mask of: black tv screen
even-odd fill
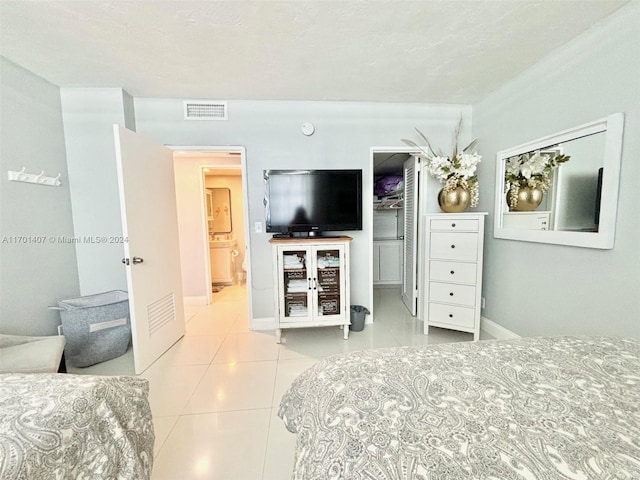
[[[285,233],[362,230],[362,170],[264,170],[266,231]]]

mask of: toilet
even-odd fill
[[[241,267],[242,267],[242,271],[236,273],[237,283],[240,285],[244,285],[246,282],[246,275],[247,269],[246,258],[246,254],[245,254]]]

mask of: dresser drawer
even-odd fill
[[[477,267],[476,263],[466,263],[443,261],[431,261],[429,268],[429,280],[440,282],[449,282],[475,284]]]
[[[430,258],[434,259],[455,260],[471,261],[475,262],[477,260],[478,240],[478,233],[444,233],[432,232],[430,238]]]
[[[428,322],[431,324],[446,325],[454,327],[470,328],[474,328],[475,324],[475,310],[472,308],[459,307],[450,305],[434,304],[429,304]]]
[[[475,305],[476,287],[474,286],[435,282],[429,282],[429,302],[440,302],[473,307]]]
[[[430,226],[431,230],[446,231],[478,231],[479,227],[479,223],[477,219],[431,219]]]

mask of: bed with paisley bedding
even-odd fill
[[[110,377],[57,374],[0,374],[0,478],[4,480],[25,479],[149,479],[152,471],[154,434],[148,396],[148,381],[142,378],[123,376]]]
[[[640,479],[640,341],[621,338],[559,337],[472,342],[426,346],[376,349],[333,356],[322,360],[297,378],[282,399],[279,414],[289,431],[297,434],[293,480],[360,480],[563,479]]]

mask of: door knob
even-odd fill
[[[135,257],[135,255],[132,259],[131,263],[136,264],[138,264],[143,263],[143,259],[139,257]],[[122,263],[126,265],[130,265],[130,261],[129,258],[122,258]]]

